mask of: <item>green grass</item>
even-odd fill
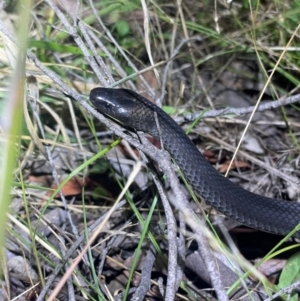
[[[211,109],[207,102],[197,103],[199,97],[187,104],[181,93],[183,88],[193,96],[199,92],[199,87],[195,84],[201,75],[208,70],[214,79],[230,59],[244,58],[255,63],[261,77],[256,79],[256,73],[242,70],[229,64],[224,70],[245,80],[257,79],[257,84],[265,84],[273,69],[276,68],[267,90],[270,97],[276,99],[299,87],[299,76],[298,35],[288,44],[300,22],[300,1],[234,1],[227,8],[223,2],[199,1],[182,1],[181,6],[177,8],[177,2],[146,2],[150,22],[144,23],[144,11],[140,1],[107,1],[95,2],[96,16],[87,2],[81,2],[78,17],[101,41],[109,53],[95,43],[97,54],[103,59],[107,74],[99,67],[106,80],[110,74],[116,82],[123,82],[124,87],[135,87],[142,92],[146,89],[134,68],[139,71],[151,66],[144,41],[150,42],[151,55],[157,67],[159,85],[155,83],[155,76],[148,72],[143,73],[149,85],[158,95],[162,92],[160,86],[164,69],[174,50],[181,41],[190,37],[201,36],[202,42],[193,42],[181,48],[174,59],[173,71],[186,64],[190,66],[188,79],[186,74],[176,82],[170,75],[164,88],[168,93],[163,101],[164,108],[171,114],[185,114],[189,112]],[[3,86],[1,93],[1,113],[12,122],[8,128],[4,129],[1,149],[0,206],[0,245],[5,246],[6,218],[12,196],[25,203],[25,211],[13,213],[29,230],[33,255],[42,284],[48,280],[42,266],[46,256],[35,245],[35,233],[31,226],[31,219],[36,210],[43,217],[45,212],[55,206],[53,202],[60,188],[74,177],[87,178],[92,177],[91,186],[82,188],[82,193],[73,200],[77,205],[84,204],[81,209],[87,226],[94,216],[100,215],[115,197],[116,190],[121,190],[127,181],[126,174],[117,171],[106,161],[96,161],[112,148],[119,148],[120,140],[108,141],[97,134],[105,129],[85,110],[74,101],[67,102],[66,97],[47,75],[37,69],[29,60],[26,64],[27,81],[25,86],[24,63],[25,42],[18,45],[16,56],[18,68],[12,69],[9,62],[8,49],[13,49],[9,41],[4,39],[1,43],[1,70]],[[21,22],[17,32],[20,41],[28,36],[28,49],[33,52],[44,65],[66,84],[87,100],[89,91],[99,82],[88,60],[95,57],[92,49],[87,49],[87,57],[57,16],[45,2],[33,4],[30,21],[28,21],[30,3],[25,1],[25,5],[19,13],[19,4],[10,4],[6,17],[15,24],[14,13]],[[45,151],[45,144],[53,151],[65,152],[69,154],[63,162],[55,161],[58,174],[65,177],[59,188],[55,189],[51,185],[31,183],[30,178],[32,171],[29,167],[35,160],[48,160]],[[139,210],[160,211],[160,207],[136,207],[128,191],[127,197],[134,220],[145,228],[139,234],[138,248],[152,241],[164,262],[165,254],[159,247],[160,238],[148,231],[149,216],[142,216]],[[299,135],[286,108],[282,108],[281,120],[287,125],[285,145],[294,144],[299,151]],[[100,290],[105,294],[103,286],[91,282],[87,275],[82,275],[88,286],[80,289],[96,301],[105,298],[92,296],[94,291],[96,296]],[[30,193],[32,188],[41,193],[48,192],[47,200],[34,198],[41,203],[33,205]],[[97,20],[98,16],[131,61],[124,57]],[[93,281],[97,282],[97,270],[90,250],[89,257],[91,267],[86,270],[93,276]],[[84,44],[88,44],[77,23],[73,28]],[[93,178],[105,174],[114,185],[112,189],[106,181]],[[126,286],[128,292],[135,269],[133,264]],[[273,249],[268,259],[288,249]],[[22,114],[23,100],[30,98],[30,104]],[[120,222],[111,219],[112,231],[117,230]],[[73,25],[72,15],[60,8],[67,19]],[[18,241],[22,240],[17,233],[8,228],[9,233]],[[297,154],[288,157],[291,164],[297,160]],[[181,286],[196,292],[187,282]],[[221,136],[220,127],[214,127],[213,131]],[[40,133],[39,124],[43,127],[45,137]],[[145,25],[149,30],[149,35],[145,37]],[[2,267],[2,273],[7,278],[7,271]],[[100,209],[94,211],[88,206],[94,206]],[[118,158],[120,167],[124,158]],[[189,300],[193,300],[192,295],[188,295]],[[113,60],[120,65],[115,67]],[[293,106],[299,110],[299,104]],[[21,191],[22,197],[15,191]],[[49,250],[55,247],[49,244]],[[94,147],[89,146],[94,141]],[[133,260],[138,261],[137,255]]]

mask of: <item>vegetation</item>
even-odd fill
[[[134,296],[154,300],[192,300],[235,297],[240,293],[256,299],[258,294],[252,289],[262,282],[265,296],[277,293],[290,301],[298,298],[293,289],[299,280],[298,244],[265,234],[244,233],[240,226],[232,236],[202,231],[203,223],[191,224],[191,220],[184,220],[185,208],[172,212],[158,187],[168,190],[168,178],[153,173],[153,163],[147,169],[138,151],[116,136],[129,139],[118,127],[95,112],[89,104],[88,96],[91,89],[98,86],[131,88],[158,103],[185,128],[210,162],[221,172],[230,171],[230,178],[247,189],[263,195],[292,200],[299,200],[299,188],[293,184],[299,182],[299,47],[300,1],[147,1],[45,1],[41,2],[15,1],[4,3],[0,20],[1,128],[0,235],[2,283],[0,299],[17,300],[22,295],[33,300],[76,298],[96,300],[130,299]],[[228,267],[217,275],[204,276],[205,265],[197,254],[210,248],[218,266],[224,257]],[[272,279],[266,268],[274,257],[283,267],[283,259],[290,258],[282,272],[278,270]],[[265,101],[267,110],[253,115],[242,115],[249,106],[256,106]],[[190,204],[197,214],[207,208],[195,198]],[[220,115],[216,109],[235,106],[240,112]],[[284,106],[277,99],[289,97]],[[241,248],[235,248],[234,239]]]

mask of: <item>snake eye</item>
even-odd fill
[[[117,109],[119,114],[122,115],[126,115],[124,116],[128,115],[128,110],[122,107],[120,107]]]

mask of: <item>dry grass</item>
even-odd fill
[[[170,227],[166,205],[160,205],[151,173],[144,165],[133,182],[129,178],[141,155],[129,145],[112,135],[120,133],[113,125],[106,128],[94,118],[96,114],[88,104],[88,93],[95,86],[116,86],[134,89],[161,105],[185,126],[189,120],[191,137],[211,162],[222,172],[229,170],[231,179],[249,190],[271,197],[298,200],[300,195],[298,185],[299,179],[299,104],[291,101],[274,110],[272,101],[297,94],[299,90],[299,1],[233,1],[230,5],[223,1],[183,1],[165,2],[125,1],[119,2],[105,1],[76,3],[68,0],[61,0],[56,3],[48,1],[33,3],[29,25],[28,51],[25,69],[15,67],[16,52],[22,51],[22,45],[13,43],[10,38],[17,38],[22,26],[26,26],[18,10],[19,4],[11,3],[1,13],[1,35],[0,60],[2,117],[1,150],[9,140],[15,147],[9,147],[7,163],[16,161],[14,173],[11,166],[2,165],[1,179],[9,179],[13,173],[13,182],[3,182],[1,208],[2,235],[6,234],[2,268],[3,280],[0,295],[9,300],[17,300],[23,294],[28,299],[43,299],[46,293],[50,296],[56,287],[63,287],[58,296],[61,301],[66,298],[112,300],[114,294],[126,301],[133,293],[155,300],[163,299],[163,287],[167,294],[176,292],[165,284],[173,277],[178,300],[212,299],[217,295],[207,292],[209,277],[201,279],[200,259],[190,257],[178,247],[178,255],[171,271],[172,246],[190,247],[188,254],[196,251],[190,226],[178,233],[178,239],[170,240]],[[265,285],[265,292],[282,289],[282,283],[289,285],[298,279],[286,279],[283,272],[277,289],[271,282],[266,270],[255,271],[229,240],[226,247],[217,239],[208,236],[212,249],[222,251],[221,259],[227,258],[233,276],[221,273],[220,279],[229,287],[226,292],[230,295],[247,285],[249,294],[256,282],[246,276],[250,273]],[[255,106],[267,100],[265,106],[270,109],[254,115],[225,115],[210,119],[197,118],[202,111],[212,115],[219,107],[238,107],[242,113],[244,107]],[[296,244],[282,245],[272,237],[270,245],[264,248],[254,238],[253,245],[263,250],[255,258],[268,263],[268,259],[296,248]],[[13,141],[3,122],[6,117],[20,127],[18,139]],[[11,92],[17,92],[23,105],[23,120],[14,117],[22,105],[14,105]],[[26,83],[13,81],[21,70],[26,71]],[[226,300],[224,287],[215,287],[219,300]],[[187,268],[181,271],[177,262],[181,255],[185,259]],[[175,216],[181,227],[185,224],[181,216],[176,212]],[[241,151],[234,160],[233,155],[239,145]],[[91,233],[95,228],[98,233],[94,242]],[[64,284],[65,275],[72,275]],[[196,212],[200,211],[198,206],[192,205]],[[239,280],[248,278],[242,286]],[[119,203],[114,201],[124,194]],[[5,223],[5,212],[10,221]],[[146,285],[143,276],[150,282]],[[234,164],[230,170],[231,158]],[[114,204],[118,207],[110,210]]]

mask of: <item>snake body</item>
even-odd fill
[[[164,147],[171,155],[196,193],[198,195],[205,199],[206,203],[210,204],[226,216],[246,226],[262,231],[280,235],[286,235],[297,226],[300,221],[300,204],[295,202],[269,198],[245,190],[221,175],[203,156],[198,150],[189,138],[174,120],[154,104],[134,91],[123,89],[95,88],[90,93],[90,99],[98,111],[119,121],[126,127],[145,132],[162,141]],[[300,230],[293,235],[300,238]]]

